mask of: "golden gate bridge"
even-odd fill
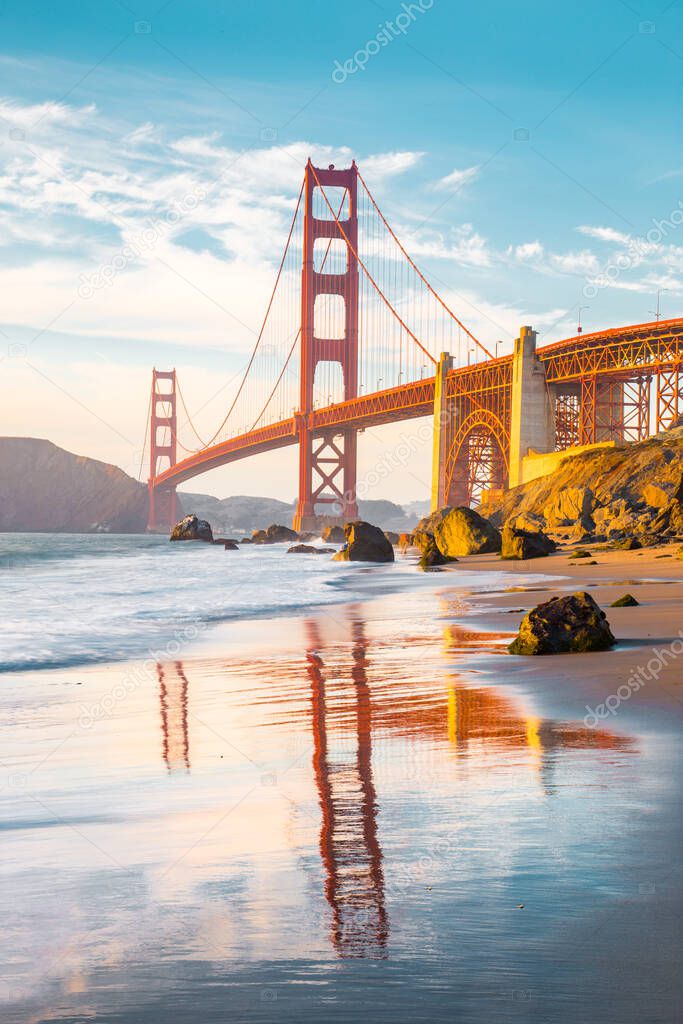
[[[389,225],[355,162],[348,168],[317,168],[309,159],[265,314],[242,378],[220,425],[208,439],[199,434],[186,407],[176,372],[153,370],[149,424],[149,530],[167,529],[176,521],[176,486],[197,475],[236,460],[296,444],[299,450],[298,500],[293,524],[296,529],[316,529],[319,515],[339,522],[356,517],[357,433],[367,427],[433,415],[432,506],[476,503],[486,493],[524,482],[534,471],[528,459],[595,443],[636,441],[670,426],[679,416],[683,353],[683,318],[586,333],[540,348],[531,326],[522,327],[511,354],[497,357],[467,327],[427,280]],[[180,440],[178,428],[179,405],[191,436]]]

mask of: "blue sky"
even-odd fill
[[[588,329],[647,320],[660,288],[663,314],[678,316],[683,285],[683,230],[673,222],[653,236],[654,225],[683,208],[683,145],[680,126],[683,74],[683,4],[618,0],[555,5],[539,2],[468,4],[427,0],[376,54],[371,41],[406,11],[400,2],[295,3],[139,2],[104,0],[94,3],[0,4],[0,398],[2,433],[43,435],[72,450],[110,460],[137,474],[150,366],[177,365],[192,410],[222,390],[197,416],[209,434],[230,395],[230,381],[242,365],[268,293],[305,157],[342,163],[354,156],[409,251],[483,341],[510,343],[520,323],[532,323],[547,342],[573,333],[579,305]],[[219,196],[88,300],[78,295],[79,284],[170,205],[235,163]],[[194,484],[217,493],[293,494],[294,453],[229,467]],[[382,483],[375,496],[408,499],[426,495],[429,455],[418,452],[410,464]],[[361,473],[401,432],[394,428],[362,439]],[[334,69],[352,68],[343,82],[333,80]]]

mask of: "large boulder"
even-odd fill
[[[341,544],[345,542],[345,538],[344,527],[337,525],[329,525],[324,527],[321,533],[322,540],[329,543]]]
[[[365,561],[386,563],[394,561],[394,550],[381,529],[361,520],[357,520],[344,525],[345,542],[344,548],[333,556],[336,561]]]
[[[269,544],[286,542],[290,543],[299,540],[299,535],[293,530],[285,526],[273,524],[269,526],[264,530],[257,530],[252,532],[252,542],[256,544]]]
[[[508,560],[523,560],[540,557],[544,557],[556,550],[556,544],[542,530],[531,531],[506,525],[503,530],[502,537],[501,558]]]
[[[427,518],[428,523],[424,520],[419,524],[418,531],[431,532],[438,548],[444,556],[452,558],[474,554],[500,552],[502,543],[501,534],[490,522],[470,507],[445,508]]]
[[[522,620],[517,638],[508,646],[510,653],[518,655],[540,655],[562,653],[573,653],[605,650],[613,646],[615,641],[605,614],[589,594],[585,591],[562,597],[555,597],[531,610]]]
[[[201,520],[194,514],[188,514],[174,526],[170,536],[170,541],[201,541],[209,543],[213,543],[213,538],[212,529],[209,523],[205,520]]]
[[[409,544],[417,548],[419,551],[423,553],[429,549],[435,544],[435,540],[433,532],[418,527],[410,538]]]
[[[441,553],[432,537],[430,542],[423,547],[421,556],[418,563],[418,567],[423,570],[429,570],[457,560],[453,558],[448,558]],[[424,537],[430,536],[424,533]]]

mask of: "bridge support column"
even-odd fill
[[[151,532],[169,532],[177,520],[177,503],[175,487],[157,487],[154,482],[161,471],[175,465],[177,458],[176,371],[158,371],[153,368],[150,416],[150,474],[148,483],[149,503],[147,530]],[[166,387],[163,382],[170,382]]]
[[[338,434],[315,436],[305,429],[305,418],[301,417],[302,426],[299,433],[300,462],[299,499],[293,521],[293,528],[298,531],[315,531],[319,529],[321,517],[327,522],[340,524],[358,517],[356,498],[356,462],[357,442],[355,430],[346,430]]]
[[[523,460],[530,450],[545,453],[553,451],[555,446],[555,433],[554,414],[547,386],[544,366],[536,355],[537,333],[529,326],[523,326],[514,344],[513,357],[510,426],[510,447],[509,486],[514,487],[523,482]]]
[[[433,428],[433,447],[431,493],[431,511],[435,511],[446,504],[446,463],[448,455],[448,444],[451,433],[448,429],[448,414],[446,390],[447,372],[452,368],[453,360],[449,353],[442,352],[436,369],[434,395]]]
[[[321,517],[340,523],[357,517],[356,492],[356,431],[348,429],[314,434],[310,427],[314,409],[315,373],[319,363],[338,363],[342,372],[344,401],[355,398],[358,392],[358,312],[359,294],[357,250],[358,242],[358,173],[355,163],[348,169],[315,168],[309,159],[306,167],[304,189],[303,255],[301,285],[301,373],[298,424],[300,462],[298,502],[293,524],[295,530],[318,530]],[[323,259],[316,271],[315,254],[316,242],[321,243],[323,254],[334,240],[345,249],[345,271],[338,273],[325,272]],[[331,299],[341,300],[342,313],[337,314],[340,321],[329,320],[324,310]],[[326,188],[339,191],[343,198],[337,215],[327,198]]]

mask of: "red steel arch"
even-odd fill
[[[446,466],[446,503],[456,505],[471,505],[478,499],[482,490],[490,488],[499,488],[505,485],[509,464],[509,432],[505,425],[495,413],[487,409],[473,409],[458,427],[448,452]]]

